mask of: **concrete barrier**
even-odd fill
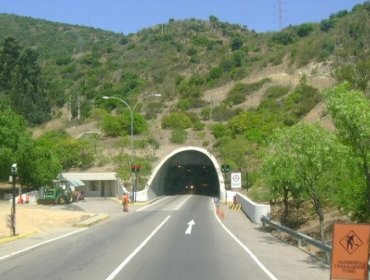
[[[240,193],[236,193],[237,198],[237,202],[240,204],[243,211],[253,223],[260,224],[261,224],[261,217],[263,216],[270,217],[270,212],[271,210],[270,205],[264,204],[258,204],[252,201],[252,200]]]

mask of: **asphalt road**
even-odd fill
[[[137,280],[144,279],[174,279],[178,280],[185,279],[252,279],[274,279],[267,270],[236,242],[230,236],[220,224],[214,214],[212,199],[208,197],[187,195],[167,197],[156,202],[135,212],[114,216],[114,218],[88,229],[33,249],[15,255],[0,259],[0,274],[2,280],[11,279],[131,279]]]

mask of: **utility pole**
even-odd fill
[[[15,202],[16,192],[16,180],[17,168],[17,164],[13,163],[11,167],[12,179],[12,200],[11,219],[11,223],[12,235],[15,236],[16,234],[15,220],[16,210]]]
[[[80,94],[78,91],[77,96],[77,119],[80,120]]]
[[[68,117],[70,123],[72,119],[72,104],[71,95],[69,95],[68,101],[67,105],[68,103]]]

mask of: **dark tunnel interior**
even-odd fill
[[[190,194],[197,194],[215,197],[219,197],[220,191],[219,182],[215,166],[209,157],[198,151],[194,151],[190,150],[181,152],[171,157],[161,168],[159,172],[161,178],[161,188],[156,191],[161,191],[156,195],[167,195]]]

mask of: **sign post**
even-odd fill
[[[226,182],[226,174],[229,173],[230,173],[231,169],[229,164],[225,164],[227,165],[221,165],[221,170],[224,174],[224,179]],[[225,204],[227,204],[227,194],[226,183],[225,186]]]
[[[368,280],[368,256],[370,232],[370,225],[366,224],[336,224],[334,225],[331,267],[331,280],[347,279],[348,280]]]
[[[17,168],[17,164],[13,163],[11,167],[11,171],[12,175],[11,174],[12,184],[12,199],[11,218],[11,225],[12,235],[15,236],[16,234],[16,227],[15,223],[16,211],[15,201],[16,193],[16,180]]]

